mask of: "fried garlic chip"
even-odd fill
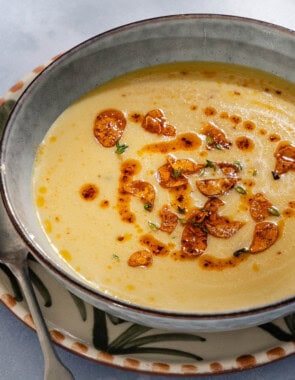
[[[213,179],[197,180],[196,183],[198,190],[204,195],[210,197],[223,195],[224,194],[235,186],[236,183],[238,182],[239,178],[219,178],[217,179]]]
[[[217,127],[211,123],[208,123],[202,130],[202,135],[203,133],[206,137],[206,148],[210,150],[215,148],[220,149],[224,149],[222,148],[228,149],[231,147],[232,143],[227,139],[225,134],[223,130]]]
[[[180,171],[176,171],[172,168],[170,164],[163,164],[158,170],[159,185],[165,188],[172,188],[185,185],[188,183],[188,179],[182,175]]]
[[[185,225],[182,235],[181,240],[181,250],[185,255],[190,256],[199,256],[206,250],[207,246],[207,233],[203,229],[198,223],[193,223],[189,220]]]
[[[206,221],[205,226],[208,231],[208,233],[215,237],[220,238],[227,239],[231,237],[241,228],[246,224],[244,222],[236,221],[230,221],[230,219],[226,217],[220,216],[213,221]]]
[[[170,155],[167,158],[167,160],[170,165],[174,171],[179,172],[182,174],[187,175],[198,173],[205,165],[201,164],[197,164],[197,163],[190,159],[177,159]]]
[[[160,230],[169,233],[167,234],[171,234],[174,230],[175,229],[178,222],[178,216],[174,213],[170,211],[169,212],[168,206],[163,206],[159,213],[161,220]]]
[[[126,119],[124,115],[121,111],[114,109],[108,109],[99,113],[96,117],[93,128],[93,132],[95,137],[103,147],[111,147],[115,146],[117,141],[119,141],[122,136],[126,126]]]
[[[295,170],[295,147],[290,144],[284,143],[279,146],[274,155],[276,159],[276,163],[274,172],[273,173],[275,179],[275,175],[279,178],[280,175],[285,173],[291,170]]]
[[[141,266],[146,267],[151,266],[153,261],[153,257],[152,253],[146,250],[140,250],[135,252],[129,257],[128,261],[128,265],[132,267],[137,267]]]
[[[155,197],[156,195],[154,187],[148,182],[139,180],[134,180],[136,181],[129,182],[125,184],[124,185],[124,190],[128,193],[134,196],[139,199],[145,205],[145,209],[148,211],[152,211],[154,206]]]
[[[176,131],[175,127],[169,124],[162,110],[158,109],[155,109],[150,111],[145,115],[142,123],[142,127],[146,130],[151,133],[155,133],[161,135],[170,136],[174,136],[176,135]]]
[[[268,201],[262,193],[258,193],[254,195],[254,197],[249,199],[249,203],[250,207],[249,210],[252,217],[256,222],[260,222],[264,220],[270,215],[269,213],[269,209],[273,207],[270,201]]]
[[[250,252],[252,253],[256,253],[264,251],[274,244],[276,241],[279,235],[279,230],[278,226],[274,223],[268,222],[261,222],[257,224],[256,224],[255,228],[252,242],[250,246]]]

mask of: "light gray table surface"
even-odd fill
[[[0,0],[0,98],[15,83],[35,67],[47,61],[52,57],[70,48],[88,38],[117,26],[139,20],[159,16],[187,13],[212,13],[236,15],[259,19],[284,26],[295,30],[295,1],[290,0],[134,0],[11,0]],[[16,380],[21,379],[34,380],[43,378],[43,360],[35,333],[18,320],[0,303],[0,380]],[[62,359],[72,371],[77,379],[98,380],[103,379],[138,380],[165,379],[165,377],[154,376],[115,369],[85,360],[62,349],[56,348]],[[240,373],[213,376],[217,379],[242,380],[271,379],[295,380],[295,355],[275,363]],[[214,377],[203,377],[208,380]]]

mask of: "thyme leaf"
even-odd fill
[[[276,216],[280,216],[280,213],[278,209],[273,206],[271,207],[267,209],[269,210],[267,210],[270,215]]]
[[[148,224],[151,230],[153,231],[157,231],[159,228],[159,226],[158,226],[154,223],[150,221],[148,221]]]
[[[223,150],[223,148],[221,144],[218,143],[214,145],[215,148],[219,150]]]
[[[233,164],[236,165],[239,171],[242,171],[243,168],[241,162],[239,161],[234,161]]]
[[[178,205],[177,208],[178,213],[181,214],[185,214],[187,210],[185,209],[187,208],[183,208]]]
[[[208,160],[206,160],[206,164],[205,167],[207,167],[212,168],[215,172],[216,168],[216,167],[212,161]]]
[[[201,223],[193,221],[191,221],[191,224],[195,227],[201,227]]]
[[[205,174],[205,168],[204,167],[200,170],[199,175],[202,176]]]
[[[208,135],[206,135],[206,142],[208,145],[212,145],[214,142],[214,138],[213,140],[212,136]]]
[[[173,168],[172,175],[173,178],[177,179],[181,174],[181,170],[180,168],[176,169]]]
[[[152,205],[150,202],[148,202],[144,204],[144,209],[148,211],[151,209]]]
[[[242,248],[238,250],[233,253],[234,258],[235,257],[238,257],[242,254],[250,252],[251,251],[247,248]]]
[[[273,179],[275,180],[279,180],[280,178],[279,174],[277,172],[273,171],[272,170]]]
[[[234,189],[239,193],[244,195],[248,193],[247,192],[242,186],[235,186]]]
[[[120,144],[118,139],[116,142],[116,148],[115,153],[117,154],[121,154],[125,152],[125,151],[128,147],[128,145],[124,144]]]

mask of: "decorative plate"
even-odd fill
[[[162,331],[124,321],[97,309],[78,298],[66,290],[47,273],[34,259],[30,256],[30,275],[53,340],[61,346],[81,356],[101,363],[110,364],[118,368],[135,370],[141,372],[157,374],[192,376],[208,375],[242,370],[268,363],[295,353],[295,314],[277,320],[260,326],[231,332],[190,334],[178,333],[171,331]],[[12,274],[4,265],[0,264],[0,299],[12,312],[29,326],[34,327],[28,309],[16,280]],[[10,112],[21,93],[36,76],[51,62],[56,58],[52,58],[47,64],[37,67],[28,75],[12,87],[4,97],[0,99],[0,131],[4,125]],[[240,345],[235,345],[238,340]],[[66,317],[71,314],[71,318]]]

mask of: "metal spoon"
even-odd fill
[[[71,372],[62,364],[55,351],[51,341],[50,336],[34,292],[29,276],[27,260],[28,250],[16,232],[6,213],[2,200],[0,198],[0,262],[6,265],[16,277],[23,292],[33,319],[43,354],[45,366],[44,377],[45,380],[54,380],[58,379],[67,380],[73,380],[74,378]]]

